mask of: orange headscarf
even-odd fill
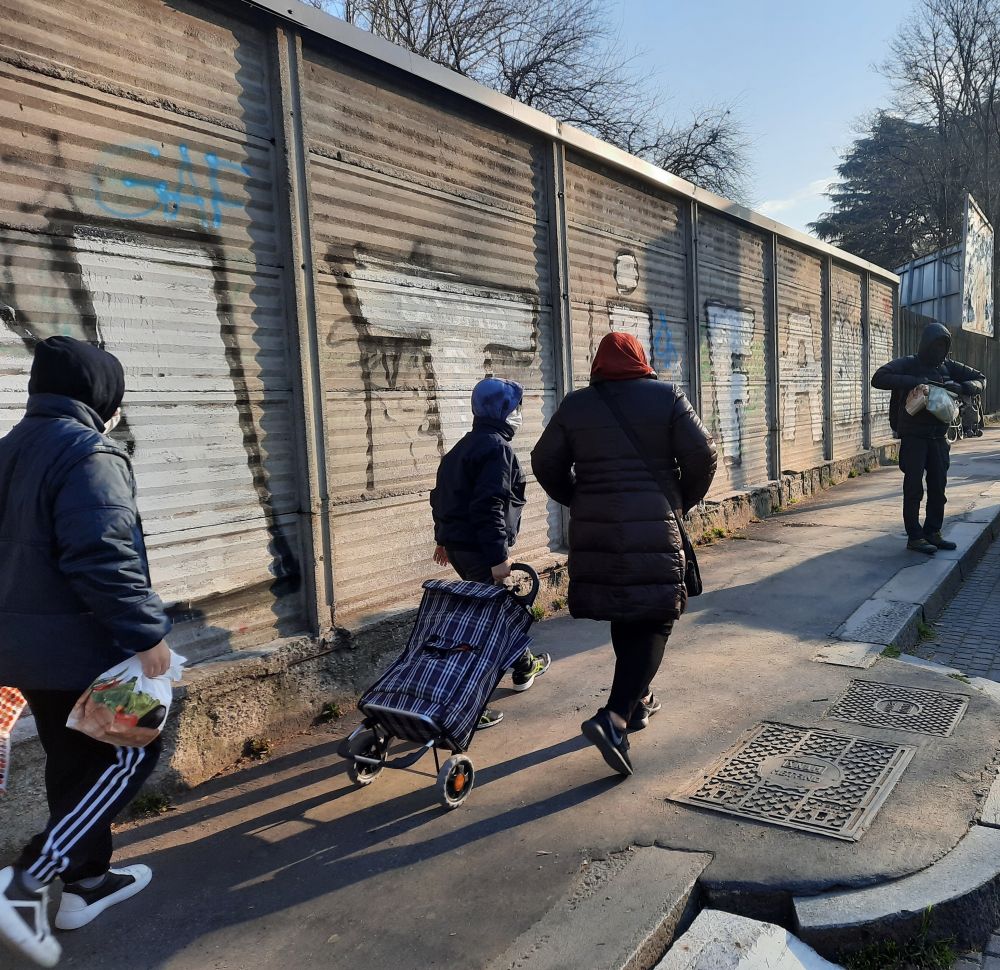
[[[655,373],[648,363],[644,349],[636,337],[628,333],[616,331],[608,334],[602,339],[593,361],[590,379],[600,381],[618,381],[649,377]]]

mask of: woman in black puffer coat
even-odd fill
[[[632,772],[626,732],[642,729],[660,706],[649,686],[661,663],[668,635],[687,604],[682,538],[673,509],[686,513],[706,495],[717,469],[715,444],[682,392],[672,384],[658,382],[637,339],[618,331],[604,337],[593,363],[590,386],[566,396],[532,452],[532,467],[539,483],[552,498],[570,508],[569,605],[573,617],[610,621],[617,666],[607,706],[582,725],[583,734],[598,747],[608,764],[626,776]],[[596,386],[603,383],[634,432],[649,463],[674,486],[669,502]]]

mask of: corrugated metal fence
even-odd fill
[[[469,392],[485,373],[517,379],[527,387],[524,431],[516,442],[523,461],[562,393],[586,383],[596,344],[612,328],[637,333],[659,371],[690,393],[719,441],[722,461],[715,496],[852,453],[888,437],[882,398],[866,390],[869,369],[891,353],[895,277],[680,182],[595,141],[297,5],[158,0],[8,0],[0,6],[0,303],[12,308],[0,314],[0,430],[20,418],[33,341],[62,332],[100,343],[122,357],[130,385],[120,437],[134,456],[156,584],[176,606],[184,652],[197,658],[376,612],[410,596],[434,569],[428,495],[439,457],[470,427]],[[532,483],[519,556],[538,562],[562,545],[562,517]]]

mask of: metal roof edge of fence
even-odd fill
[[[277,17],[440,87],[491,110],[580,152],[712,210],[779,236],[894,283],[900,278],[893,272],[739,204],[714,194],[581,130],[558,121],[545,113],[492,90],[469,78],[396,45],[298,0],[242,0]]]

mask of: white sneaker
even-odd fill
[[[26,889],[16,877],[12,866],[0,870],[0,940],[16,952],[44,967],[54,967],[60,959],[61,947],[51,934],[48,922],[48,886],[36,892]]]
[[[110,870],[102,883],[96,887],[88,889],[78,884],[68,884],[64,888],[59,909],[55,919],[56,928],[62,930],[74,930],[88,924],[107,909],[136,895],[150,883],[152,876],[151,868],[138,864]]]

